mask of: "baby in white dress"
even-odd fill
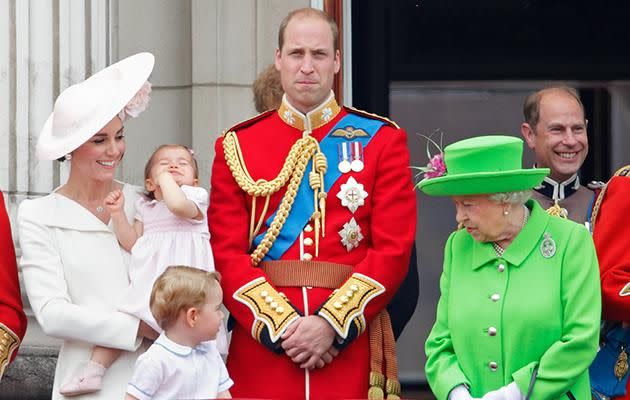
[[[132,253],[132,259],[129,269],[130,286],[122,297],[119,310],[137,316],[145,326],[159,332],[163,331],[151,314],[149,307],[150,292],[155,281],[170,265],[184,265],[208,271],[214,271],[214,263],[210,245],[207,218],[208,194],[206,190],[198,186],[198,167],[192,151],[183,145],[162,145],[154,152],[145,166],[145,185],[148,195],[138,200],[134,225],[129,224],[123,210],[124,198],[120,190],[111,192],[105,200],[117,238],[123,248]],[[106,370],[118,357],[120,350],[96,346],[85,368],[61,386],[60,393],[66,396],[74,396],[100,390],[102,378]],[[227,354],[227,333],[222,323],[215,345],[222,354]]]

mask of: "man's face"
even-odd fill
[[[327,22],[320,18],[295,16],[287,25],[284,32],[284,41],[283,48],[276,51],[275,65],[280,73],[282,86],[291,105],[303,113],[309,112],[326,100],[332,88],[334,76],[340,69],[340,52],[334,50],[332,32]]]
[[[534,150],[538,167],[546,167],[551,169],[550,177],[559,182],[565,181],[578,171],[582,165],[588,153],[588,141],[586,123],[583,112],[578,102],[568,94],[560,91],[552,91],[544,94],[540,101],[538,125],[532,127],[525,123],[521,127],[522,133],[530,148]]]

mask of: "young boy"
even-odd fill
[[[150,303],[151,312],[157,322],[164,331],[147,351],[138,358],[132,378],[127,389],[126,400],[191,399],[231,398],[229,389],[233,384],[215,344],[206,342],[215,339],[224,316],[221,310],[222,294],[218,274],[184,266],[171,266],[156,280],[151,294]]]

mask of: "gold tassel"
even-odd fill
[[[389,400],[400,400],[401,388],[400,384],[397,380],[391,379],[388,378],[386,382],[385,388],[387,395],[386,399]]]
[[[555,216],[567,219],[568,217],[568,211],[564,208],[559,205],[559,201],[555,199],[555,204],[546,210],[547,213],[553,216]]]
[[[385,384],[385,377],[380,372],[371,371],[369,377],[369,384],[370,386],[368,392],[368,400],[380,400],[384,399],[384,392],[383,388]]]

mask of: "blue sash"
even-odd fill
[[[276,240],[264,260],[279,260],[288,249],[296,240],[314,212],[313,191],[309,184],[308,173],[312,168],[312,159],[307,164],[304,176],[298,190],[291,210]],[[349,142],[347,138],[330,135],[337,130],[351,127],[364,130],[370,136],[366,137],[356,137],[352,141],[360,142],[365,149],[376,132],[384,125],[383,121],[377,120],[354,114],[348,114],[337,123],[320,143],[320,148],[328,161],[328,168],[324,178],[324,189],[327,193],[342,174],[333,162],[337,160],[337,153],[338,143]],[[264,237],[264,233],[260,233],[254,240],[254,246],[258,246]],[[266,226],[270,225],[278,210],[277,210],[266,220]]]

